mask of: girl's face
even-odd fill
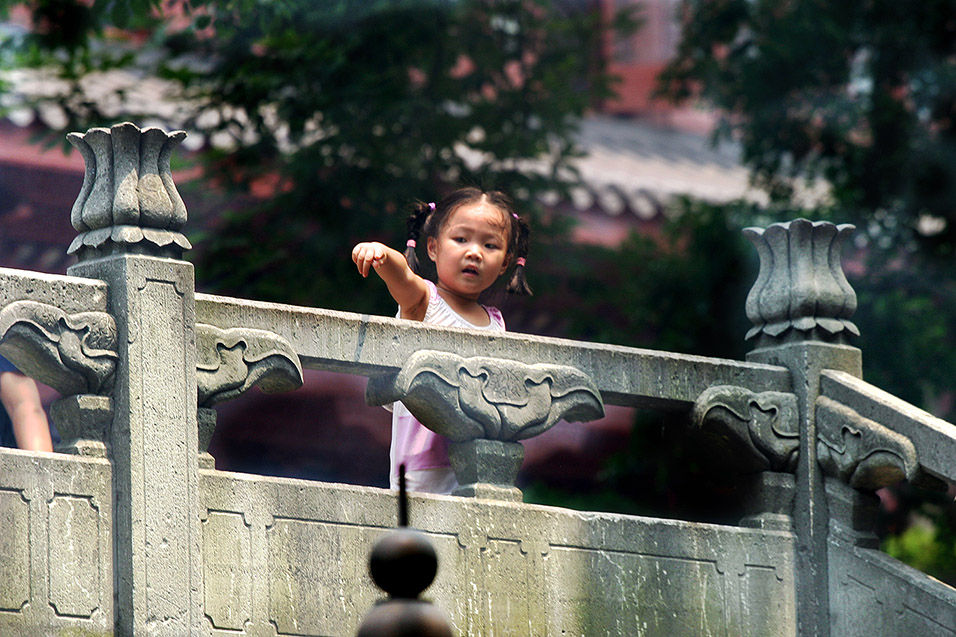
[[[510,225],[501,210],[485,201],[463,205],[451,212],[435,237],[427,237],[427,253],[436,265],[438,279],[441,286],[460,296],[477,301],[478,296],[495,282],[507,269],[510,259],[508,252]]]

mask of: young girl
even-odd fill
[[[407,249],[404,254],[377,242],[358,243],[352,251],[352,258],[363,278],[373,269],[384,281],[391,295],[399,305],[398,317],[440,325],[504,332],[504,321],[498,309],[478,303],[479,296],[514,264],[516,269],[507,291],[521,294],[532,294],[523,276],[529,240],[529,226],[514,211],[510,199],[500,191],[486,192],[476,188],[461,188],[437,203],[419,204],[409,217]],[[391,487],[397,490],[399,465],[406,466],[406,485],[409,490],[448,494],[458,485],[448,459],[448,440],[420,424],[400,402],[393,405],[392,438],[390,451]],[[421,237],[425,237],[427,256],[436,264],[437,284],[420,276],[415,249]]]

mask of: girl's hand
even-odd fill
[[[378,242],[364,242],[358,244],[353,248],[352,255],[352,260],[356,265],[359,272],[363,277],[367,277],[371,267],[378,268],[385,263],[387,256],[386,247],[382,244]]]

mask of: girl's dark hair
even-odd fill
[[[410,268],[417,274],[421,274],[415,248],[421,238],[437,237],[439,231],[451,213],[461,206],[476,203],[485,200],[503,212],[510,226],[508,254],[515,257],[515,270],[506,290],[511,293],[531,295],[532,292],[526,280],[525,263],[530,243],[530,227],[526,221],[516,214],[510,197],[499,191],[484,191],[475,187],[463,187],[449,194],[437,203],[415,202],[407,220],[407,246],[404,254]]]

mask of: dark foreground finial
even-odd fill
[[[406,483],[405,468],[405,464],[400,464],[399,471],[399,513],[398,526],[403,528],[408,526],[408,509]]]
[[[403,464],[399,472],[399,528],[382,537],[373,547],[369,561],[369,568],[373,581],[391,597],[377,603],[366,616],[358,630],[357,637],[451,637],[452,633],[448,620],[442,611],[429,602],[417,598],[432,582],[437,572],[437,554],[425,534],[407,528],[408,520],[407,497],[405,483],[405,469]]]

